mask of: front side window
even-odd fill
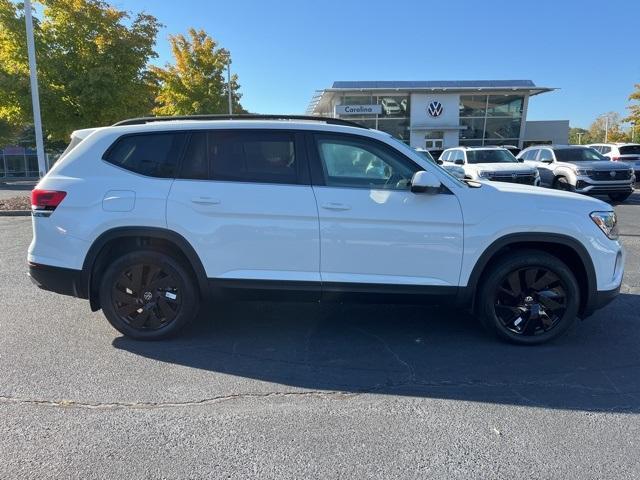
[[[541,149],[538,161],[544,162],[545,161],[550,162],[548,161],[553,161],[553,155],[550,149]]]
[[[318,135],[316,138],[318,153],[324,173],[326,186],[351,187],[399,190],[408,190],[413,174],[421,168],[409,160],[376,143],[365,139],[324,135]]]
[[[605,154],[611,152],[611,147],[609,146],[603,146],[599,149],[595,149],[598,151],[603,154]]]
[[[293,135],[287,132],[251,131],[212,131],[193,132],[182,163],[180,178],[273,183],[297,183],[297,168]]]
[[[180,132],[165,132],[161,133],[141,134],[126,135],[120,138],[109,148],[104,157],[107,162],[136,173],[148,176],[166,178],[171,178],[175,176],[178,159],[182,153],[187,134]]]

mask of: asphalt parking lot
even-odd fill
[[[620,297],[553,344],[531,348],[506,345],[486,335],[471,315],[436,307],[242,303],[212,306],[201,314],[199,321],[177,340],[142,344],[125,339],[110,327],[100,312],[91,314],[87,302],[38,290],[26,277],[25,253],[31,238],[30,217],[0,217],[0,478],[488,478],[640,478],[640,193],[616,208],[627,253],[626,274]]]

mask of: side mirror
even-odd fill
[[[553,163],[553,159],[546,159],[542,160],[539,160],[543,163],[549,164]]]
[[[437,159],[436,162],[438,165],[443,165],[444,163],[444,161],[439,159]]]
[[[411,182],[411,192],[416,193],[421,193],[434,194],[439,193],[441,187],[441,183],[436,176],[429,172],[425,171],[417,171],[413,176]]]
[[[456,159],[454,163],[457,165],[464,165],[464,160],[460,159]]]

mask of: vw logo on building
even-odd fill
[[[438,101],[433,101],[428,104],[427,110],[428,114],[433,117],[439,117],[443,112],[443,108],[442,104]]]

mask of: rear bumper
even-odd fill
[[[88,298],[83,279],[82,271],[78,270],[59,267],[40,264],[29,262],[29,275],[33,283],[40,288],[46,290],[65,295],[81,298]]]

